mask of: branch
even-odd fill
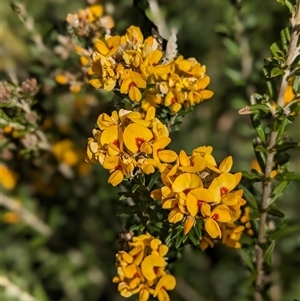
[[[39,301],[26,292],[22,290],[16,285],[11,282],[7,277],[3,276],[1,276],[0,279],[0,286],[3,286],[6,290],[8,295],[15,296],[17,297],[19,301]]]
[[[270,174],[272,170],[274,159],[276,152],[272,150],[276,143],[278,133],[272,131],[270,135],[268,146],[269,153],[267,153],[265,170],[264,173],[264,177],[265,181],[263,185],[262,200],[260,209],[262,213],[259,220],[258,235],[258,243],[256,247],[256,269],[257,275],[255,285],[256,286],[255,301],[263,301],[262,290],[264,286],[264,274],[263,261],[264,251],[262,246],[266,243],[266,234],[265,230],[267,215],[267,210],[269,205],[271,192],[271,186],[272,182],[270,178]],[[288,83],[287,80],[291,72],[289,68],[296,57],[300,55],[300,49],[297,45],[299,36],[300,16],[300,1],[298,1],[296,12],[292,17],[291,21],[292,27],[292,33],[286,60],[287,69],[282,77],[279,87],[277,103],[278,105],[283,106],[284,102],[284,95]]]
[[[1,196],[0,204],[10,210],[18,214],[23,221],[29,225],[38,232],[43,235],[47,237],[51,236],[52,234],[52,229],[41,220],[28,210],[19,203],[15,201],[11,198],[7,196],[2,193]]]

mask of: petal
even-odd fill
[[[180,208],[176,208],[174,209],[169,213],[168,218],[169,222],[172,223],[176,223],[182,220],[184,216],[184,214],[178,209]]]
[[[181,166],[190,166],[190,162],[189,158],[184,150],[181,150],[179,154],[179,159]]]
[[[125,277],[129,279],[130,279],[134,278],[137,273],[137,266],[135,264],[131,264],[129,265],[123,269]]]
[[[195,218],[191,216],[187,216],[187,217],[184,224],[184,235],[187,235],[191,229],[195,224]]]
[[[153,254],[146,257],[145,258],[142,262],[141,265],[141,270],[144,276],[147,280],[154,280],[157,276],[155,267],[165,267],[166,263],[162,256],[157,255]]]
[[[222,205],[217,206],[212,212],[211,215],[211,217],[217,221],[227,223],[225,222],[229,222],[231,219],[231,214],[230,210],[227,206],[222,204]]]
[[[136,124],[129,124],[125,129],[123,134],[123,138],[125,146],[132,152],[135,153],[139,151],[140,146],[143,142],[150,141],[153,137],[153,135],[151,131],[147,128],[139,124],[134,123]]]
[[[214,202],[214,197],[212,193],[207,189],[203,188],[198,188],[190,191],[187,196],[187,200],[186,202],[187,208],[190,213],[192,216],[196,216],[197,213],[203,202],[204,203],[209,203]]]
[[[233,163],[232,156],[229,156],[227,157],[223,160],[219,166],[219,170],[222,172],[229,172],[231,170]]]
[[[206,218],[205,221],[205,229],[210,236],[210,237],[215,238],[220,237],[221,239],[221,232],[220,228],[218,224],[214,219],[210,218]]]
[[[177,157],[178,157],[176,152],[171,150],[162,150],[158,152],[158,156],[160,160],[164,162],[169,163],[176,161]]]
[[[118,127],[116,124],[105,129],[102,134],[100,139],[100,143],[103,145],[107,144],[112,143],[116,145],[118,144],[118,134],[119,132]]]
[[[147,301],[149,299],[150,295],[149,290],[148,292],[147,288],[142,288],[139,294],[139,301]]]
[[[202,183],[201,179],[197,175],[188,173],[184,173],[184,174],[179,175],[175,180],[172,185],[172,190],[175,192],[182,192],[186,190],[189,190],[194,188],[198,188]]]
[[[167,274],[160,279],[155,288],[154,295],[152,296],[156,297],[160,290],[173,290],[175,288],[176,284],[176,280],[174,276]]]
[[[117,170],[111,174],[108,180],[108,184],[109,182],[112,186],[116,186],[122,182],[124,177],[123,173],[119,170]]]

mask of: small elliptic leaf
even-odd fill
[[[258,209],[258,206],[257,201],[255,197],[244,185],[240,184],[237,186],[244,191],[244,196],[245,198],[248,202],[251,207],[255,209]]]
[[[268,214],[282,218],[286,217],[284,216],[286,215],[282,212],[274,208],[270,208],[267,212],[268,212]]]
[[[271,78],[272,78],[283,75],[285,72],[278,67],[274,67],[271,71],[270,74]]]
[[[274,239],[268,247],[265,253],[264,254],[263,261],[269,265],[271,264],[273,251],[275,247],[275,242]]]
[[[254,266],[250,257],[250,256],[244,249],[240,249],[239,252],[242,259],[242,260],[246,266],[250,269],[250,271],[254,270]]]
[[[274,204],[277,199],[283,192],[287,186],[289,182],[286,180],[284,180],[278,184],[274,189],[273,194],[272,192],[270,203],[269,203],[270,205]]]

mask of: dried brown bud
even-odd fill
[[[32,79],[28,79],[22,82],[21,88],[21,92],[25,94],[27,94],[34,95],[37,91],[37,82],[35,78],[30,78]]]
[[[0,101],[3,102],[8,102],[11,96],[11,91],[7,82],[5,81],[0,81]]]

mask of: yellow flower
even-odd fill
[[[138,153],[145,143],[150,141],[153,137],[151,130],[144,126],[136,123],[134,123],[127,126],[124,131],[123,136],[124,143],[129,150],[133,153]]]
[[[218,204],[221,200],[222,196],[228,193],[235,188],[238,183],[239,183],[241,175],[241,173],[239,173],[235,175],[228,173],[222,173],[222,174],[214,179],[210,185],[208,189],[214,196],[214,201]]]
[[[209,235],[213,238],[221,237],[222,235],[220,227],[218,223],[218,222],[225,223],[229,222],[231,220],[231,216],[230,209],[225,205],[217,205],[219,206],[215,207],[208,218],[205,218],[205,229]]]
[[[211,206],[208,204],[214,202],[214,196],[208,189],[202,188],[197,188],[192,190],[188,193],[186,202],[187,204],[187,209],[192,216],[195,217],[198,213],[200,211],[203,217],[210,216],[211,212]]]
[[[134,71],[130,71],[125,77],[122,83],[120,88],[120,92],[123,94],[129,94],[129,98],[133,101],[140,101],[142,97],[141,90],[140,92],[139,88],[143,88],[142,89],[146,88],[146,82],[143,78],[141,74]]]
[[[108,57],[114,55],[117,51],[120,45],[121,41],[121,40],[120,36],[117,35],[115,36],[110,37],[103,42],[102,40],[97,40],[95,43],[95,47],[98,52],[102,55]]]
[[[139,27],[134,26],[131,26],[127,29],[126,33],[125,38],[127,42],[131,42],[134,45],[143,43],[144,39],[144,38],[141,31]]]
[[[135,294],[139,294],[139,301],[147,301],[151,294],[161,300],[170,300],[166,290],[173,290],[177,282],[172,275],[167,274],[165,270],[167,263],[163,256],[167,255],[168,247],[159,240],[147,233],[132,238],[132,242],[128,242],[131,249],[127,252],[120,250],[116,256],[117,260],[116,265],[118,275],[113,278],[113,282],[118,284],[118,289],[121,295],[125,297],[129,297]]]
[[[6,189],[10,190],[14,188],[16,186],[18,178],[18,176],[15,172],[10,169],[5,165],[2,163],[0,163],[0,182],[2,186]]]
[[[288,84],[285,91],[284,96],[284,106],[288,105],[290,102],[294,100],[296,95],[295,94],[293,90],[293,78],[291,78],[288,80]]]
[[[103,9],[102,5],[93,5],[88,8],[88,14],[89,22],[93,22],[94,21],[100,17],[101,17],[103,13]]]
[[[67,165],[72,166],[76,165],[79,161],[79,156],[78,152],[76,152],[75,146],[71,140],[65,139],[66,140],[59,141],[53,144],[53,152],[58,161]]]
[[[155,288],[155,290],[153,296],[155,297],[157,296],[159,300],[160,301],[169,301],[170,299],[166,290],[172,290],[175,288],[176,284],[176,280],[174,276],[170,275],[166,274],[168,275],[164,275],[159,281]]]

